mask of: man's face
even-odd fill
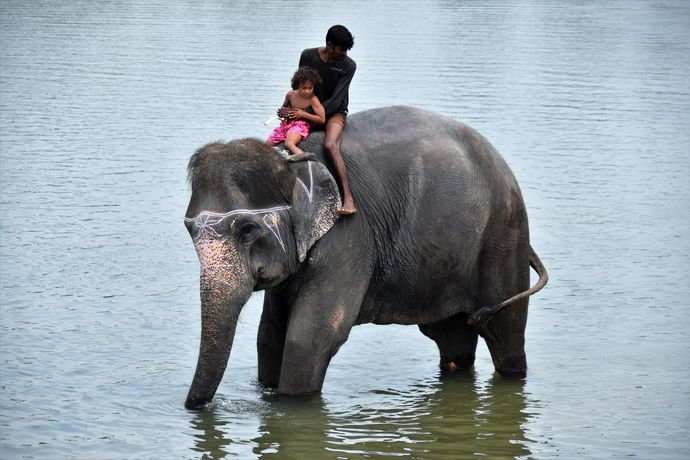
[[[328,61],[330,62],[339,61],[343,59],[347,56],[347,50],[341,46],[335,45],[331,42],[328,42],[326,47],[328,54]]]

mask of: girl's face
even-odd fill
[[[314,90],[314,86],[312,82],[310,81],[301,82],[298,88],[298,93],[300,97],[306,98],[310,98],[313,94]]]

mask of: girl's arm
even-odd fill
[[[325,124],[325,110],[323,106],[320,102],[317,96],[312,96],[311,101],[311,107],[314,113],[313,114],[301,109],[295,109],[295,118],[300,119],[304,119],[316,124]]]

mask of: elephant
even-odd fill
[[[192,193],[184,220],[200,261],[201,338],[197,366],[184,406],[194,410],[211,401],[225,372],[240,312],[254,291],[265,290],[257,341],[259,383],[284,395],[305,395],[320,392],[332,357],[346,341],[353,326],[365,323],[415,325],[439,347],[441,372],[472,369],[479,335],[486,341],[495,369],[500,375],[525,377],[527,366],[524,345],[529,297],[545,286],[549,275],[530,243],[526,208],[516,180],[505,161],[488,140],[471,127],[436,113],[408,106],[392,106],[362,111],[349,116],[340,146],[359,211],[355,215],[339,217],[340,191],[323,146],[323,132],[315,131],[299,145],[308,153],[287,157],[254,137],[208,144],[193,153],[187,170]],[[530,288],[530,267],[536,271],[540,279]]]

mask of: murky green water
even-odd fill
[[[687,458],[690,454],[689,332],[690,318],[690,8],[683,1],[543,2],[446,1],[258,2],[26,2],[10,0],[0,4],[0,457],[11,459],[387,458],[440,459],[471,458]],[[353,30],[358,71],[351,89],[351,111],[392,104],[408,104],[434,110],[478,128],[503,153],[521,184],[530,215],[532,241],[551,273],[550,286],[532,299],[527,334],[529,373],[523,382],[507,382],[496,376],[483,343],[474,374],[440,379],[435,345],[412,326],[358,326],[331,364],[322,395],[306,400],[285,400],[257,385],[255,339],[262,296],[258,293],[243,311],[228,371],[212,406],[198,414],[182,407],[195,366],[199,332],[198,263],[182,221],[189,193],[184,174],[189,155],[208,141],[269,134],[263,123],[281,102],[302,48],[322,44],[327,27],[339,22]]]

